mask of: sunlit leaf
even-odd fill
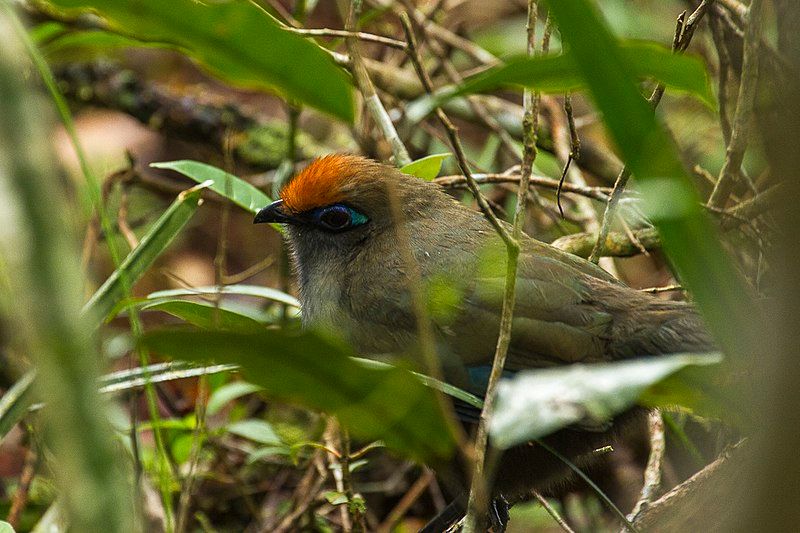
[[[689,367],[712,365],[720,362],[723,358],[717,353],[695,355],[679,354],[603,364],[580,365],[520,372],[512,378],[501,381],[498,389],[496,408],[490,424],[490,432],[493,444],[501,448],[507,448],[545,436],[568,425],[579,423],[597,424],[602,423],[633,406],[648,389],[667,378]]]
[[[192,287],[187,289],[171,289],[153,292],[147,296],[147,299],[151,299],[172,298],[182,296],[212,296],[221,294],[228,295],[251,296],[269,300],[299,308],[299,302],[295,297],[273,288],[242,284],[237,284],[233,285]]]
[[[170,357],[194,361],[215,360],[219,362],[240,364],[247,380],[264,388],[268,394],[336,415],[355,437],[367,440],[384,440],[388,446],[419,459],[443,458],[450,455],[454,447],[454,438],[433,393],[408,372],[397,368],[368,368],[352,359],[352,350],[342,344],[308,331],[291,333],[277,330],[266,330],[256,334],[210,331],[164,330],[146,334],[141,342],[151,350]]]
[[[199,183],[210,181],[210,189],[231,201],[235,204],[254,214],[259,210],[272,202],[271,198],[255,187],[247,182],[214,166],[191,160],[181,160],[177,161],[151,163],[150,167],[173,170]]]
[[[253,2],[225,0],[212,2],[198,2],[191,0],[141,0],[134,2],[111,0],[50,0],[46,5],[66,10],[70,16],[91,10],[103,17],[114,32],[140,41],[161,43],[177,49],[229,83],[246,88],[276,90],[295,101],[303,102],[349,122],[353,121],[353,104],[351,88],[346,74],[336,66],[329,55],[313,42],[281,29],[277,21]]]
[[[427,181],[430,181],[437,177],[441,169],[443,161],[451,155],[450,153],[443,153],[430,155],[414,161],[400,168],[400,172],[422,178]]]

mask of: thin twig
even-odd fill
[[[380,533],[389,533],[394,525],[401,520],[411,507],[431,484],[435,480],[435,476],[431,470],[425,469],[422,474],[406,492],[398,503],[390,512],[387,517],[376,530]]]
[[[506,228],[497,218],[479,188],[473,177],[462,145],[457,130],[442,109],[437,107],[435,111],[437,118],[445,129],[460,168],[463,173],[469,188],[484,215],[506,244],[514,241]],[[400,18],[408,43],[408,54],[427,93],[434,94],[433,86],[429,76],[422,63],[410,20],[407,14],[401,13]]]
[[[557,190],[557,194],[556,198],[559,211],[563,218],[564,214],[561,204],[561,193],[572,161],[577,161],[580,157],[580,138],[578,135],[573,112],[571,92],[567,92],[564,97],[564,111],[566,115],[570,136],[570,151],[566,162],[564,166]]]
[[[551,516],[566,533],[574,533],[573,529],[566,522],[559,514],[541,494],[537,491],[533,491],[533,496]]]
[[[412,161],[404,144],[400,138],[386,110],[376,92],[365,66],[359,50],[359,40],[353,37],[347,37],[346,42],[352,65],[351,70],[356,84],[364,99],[365,104],[373,119],[383,135],[389,143],[398,166],[403,166],[408,164]],[[350,4],[346,24],[346,32],[355,32],[361,5],[361,0],[352,0]]]
[[[614,221],[619,203],[631,174],[627,164],[622,170],[615,181],[614,188],[604,211],[602,221],[596,242],[589,257],[589,261],[597,263],[603,251],[602,247]],[[687,49],[694,34],[694,30],[714,0],[703,0],[692,14],[686,20],[686,12],[682,12],[678,17],[672,47],[674,53],[681,53]],[[654,110],[658,106],[664,94],[665,86],[659,83],[655,88],[648,100]]]
[[[742,71],[738,96],[730,140],[727,147],[725,160],[716,185],[708,201],[708,206],[720,208],[724,206],[728,200],[733,189],[736,180],[741,172],[741,167],[749,137],[750,126],[758,81],[759,50],[763,28],[762,20],[763,8],[763,0],[752,0],[748,12],[744,41]]]
[[[661,486],[662,474],[662,468],[665,450],[665,439],[664,424],[660,410],[654,410],[649,413],[648,420],[648,425],[650,436],[650,452],[644,474],[643,484],[638,501],[628,515],[628,520],[634,523],[638,517],[655,498]]]
[[[25,454],[24,464],[20,476],[16,491],[13,496],[10,508],[6,520],[13,528],[17,528],[22,514],[28,502],[29,496],[29,490],[35,474],[38,463],[38,455],[35,449],[33,442],[29,442],[29,447]]]
[[[523,96],[523,152],[520,181],[518,186],[516,207],[513,223],[513,239],[506,241],[507,261],[503,302],[499,331],[492,367],[486,390],[484,404],[480,417],[475,442],[475,460],[464,528],[465,533],[476,533],[485,529],[485,517],[489,499],[487,482],[489,478],[487,455],[489,451],[488,426],[494,411],[495,392],[502,376],[511,339],[511,333],[516,296],[516,280],[520,248],[519,244],[526,215],[526,207],[533,164],[537,155],[536,146],[537,127],[539,108],[539,93],[532,93],[526,89]],[[527,34],[527,51],[529,56],[534,54],[535,47],[535,29],[538,13],[538,0],[529,0],[528,5]]]
[[[562,190],[568,193],[572,193],[596,200],[605,202],[608,198],[612,188],[602,187],[593,187],[577,185],[569,182],[566,182],[561,185]],[[520,174],[475,173],[473,177],[477,184],[500,184],[505,183],[518,184],[521,178]],[[453,188],[466,186],[466,177],[459,175],[452,175],[450,176],[443,176],[435,179],[434,182],[446,188]],[[533,187],[541,187],[554,190],[558,189],[560,185],[559,181],[547,177],[531,175],[529,185]]]
[[[406,43],[399,40],[387,37],[359,31],[352,31],[321,28],[297,28],[288,26],[284,28],[289,32],[305,36],[322,37],[351,38],[358,39],[364,42],[369,42],[383,45],[402,50],[406,50]]]

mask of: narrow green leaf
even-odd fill
[[[120,271],[124,270],[128,284],[135,283],[182,230],[199,206],[201,192],[203,185],[182,192],[178,197],[154,224],[138,245],[124,260],[120,266],[95,293],[83,307],[82,314],[86,315],[99,322],[105,319],[124,295]]]
[[[114,32],[141,41],[169,44],[227,82],[242,87],[260,90],[276,90],[295,101],[303,102],[349,122],[353,120],[353,101],[351,87],[347,76],[333,61],[328,53],[311,41],[282,29],[277,21],[254,2],[225,0],[210,2],[198,2],[191,0],[140,0],[133,2],[114,0],[52,0],[42,4],[65,10],[71,17],[90,10],[103,17]]]
[[[172,299],[148,304],[143,307],[144,310],[157,310],[165,312],[196,326],[206,329],[218,329],[236,331],[257,331],[263,329],[264,325],[250,317],[212,304],[195,302],[177,299]]]
[[[219,362],[239,364],[247,380],[262,387],[271,395],[336,415],[355,437],[367,440],[384,440],[388,446],[421,460],[448,457],[454,451],[455,440],[432,392],[406,371],[396,368],[368,368],[352,359],[352,350],[345,345],[309,331],[291,333],[278,330],[267,330],[254,334],[212,331],[163,330],[146,334],[141,341],[148,348],[165,356],[192,361],[215,360]]]
[[[732,360],[744,361],[746,357],[758,352],[758,339],[766,329],[744,281],[721,244],[718,235],[700,204],[700,200],[682,163],[674,142],[641,95],[634,82],[636,72],[609,29],[593,2],[586,0],[548,1],[552,14],[588,87],[610,133],[625,161],[640,185],[646,211],[659,231],[665,249],[679,273],[682,283],[689,287],[710,328],[726,353],[738,356]]]
[[[212,416],[219,412],[227,403],[246,395],[262,390],[262,387],[243,381],[236,381],[226,384],[214,391],[209,398],[206,408],[207,415]]]
[[[272,203],[272,199],[254,186],[243,180],[216,167],[200,162],[189,160],[151,163],[150,167],[173,170],[200,183],[211,182],[210,189],[231,201],[235,204],[254,214],[260,209]]]
[[[446,394],[462,401],[479,409],[483,408],[483,400],[476,396],[458,387],[417,372],[410,373],[419,380],[423,385],[440,391]],[[385,369],[392,368],[390,364],[380,361],[355,357],[353,359],[360,364],[368,368]]]
[[[401,172],[419,177],[426,181],[430,181],[437,177],[441,169],[443,161],[451,155],[450,153],[443,153],[430,155],[414,161],[400,168]]]
[[[256,419],[248,419],[232,423],[226,426],[228,432],[253,441],[261,444],[270,445],[278,445],[283,444],[282,441],[275,431],[271,424],[265,421]]]
[[[679,354],[604,364],[586,365],[573,365],[565,367],[521,372],[511,379],[501,381],[498,389],[496,410],[490,424],[490,432],[493,444],[504,449],[543,437],[569,425],[579,423],[596,425],[603,423],[634,405],[646,391],[658,383],[688,367],[714,365],[723,360],[719,353],[697,355]]]
[[[491,68],[465,81],[462,87],[450,95],[457,96],[478,92],[483,92],[506,86],[525,86],[544,92],[551,92],[561,93],[581,88],[585,85],[584,77],[573,53],[559,55],[516,58],[496,67]],[[698,97],[706,104],[713,106],[713,97],[706,68],[701,60],[692,56],[674,54],[670,49],[651,42],[636,41],[619,44],[620,58],[627,63],[631,74],[639,78],[653,78],[674,90],[683,91]]]
[[[17,423],[24,417],[34,400],[32,386],[36,374],[35,370],[31,370],[23,374],[6,392],[0,399],[0,442]]]

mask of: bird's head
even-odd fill
[[[392,230],[396,223],[389,195],[394,195],[405,218],[413,217],[417,220],[426,216],[426,205],[443,193],[434,185],[404,174],[393,168],[363,157],[337,154],[316,159],[288,183],[280,193],[280,199],[260,210],[253,223],[280,223],[286,225],[289,238],[300,266],[316,258],[347,259],[367,242]]]

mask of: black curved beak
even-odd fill
[[[253,221],[254,224],[265,223],[289,223],[293,221],[293,217],[289,216],[282,210],[283,200],[278,200],[274,202],[258,211]]]

